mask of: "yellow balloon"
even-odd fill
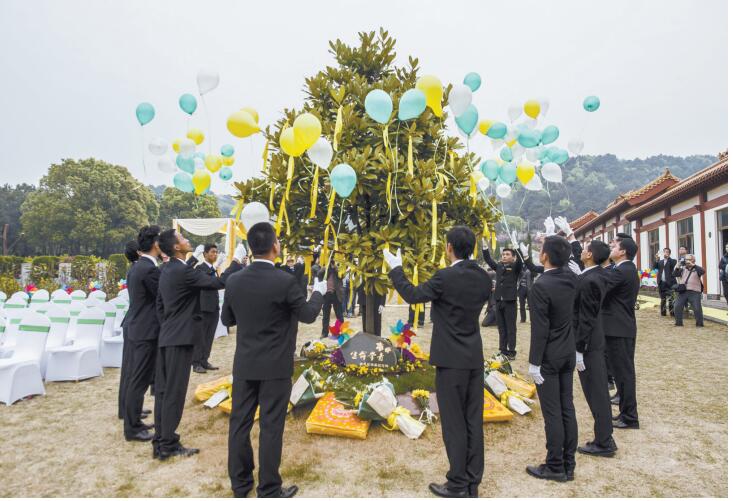
[[[533,165],[528,163],[522,163],[518,164],[516,171],[517,178],[518,178],[522,185],[526,185],[535,175],[535,169]]]
[[[424,76],[417,80],[416,84],[416,88],[421,90],[425,94],[427,107],[430,107],[436,117],[442,117],[442,106],[443,90],[441,82],[437,77],[428,75],[429,76]]]
[[[540,103],[536,100],[528,100],[524,105],[524,112],[533,119],[537,117],[541,111],[541,107]]]
[[[204,134],[201,130],[196,128],[193,128],[189,130],[186,137],[194,141],[196,145],[200,145],[203,141],[205,136],[204,135]]]
[[[258,113],[254,108],[250,107],[245,107],[240,110],[251,114],[254,120],[258,125],[259,121],[259,117]]]
[[[234,113],[233,113],[228,117],[227,124],[227,128],[234,136],[242,138],[248,137],[255,133],[260,131],[260,128],[250,112],[243,111],[239,111]]]
[[[297,141],[307,149],[314,145],[320,136],[321,135],[322,127],[319,119],[314,115],[310,113],[304,113],[295,118],[293,125],[293,127]]]
[[[517,141],[517,139],[513,139],[511,140],[506,142],[506,144],[509,148],[513,147],[514,143],[515,145]]]
[[[493,121],[486,119],[482,119],[484,120],[479,121],[478,127],[481,134],[486,135],[488,131],[493,124]]]
[[[299,157],[304,153],[306,149],[298,140],[293,127],[288,127],[282,130],[279,142],[282,150],[288,155],[295,157]]]
[[[217,155],[210,154],[205,157],[204,161],[207,169],[212,172],[217,172],[221,168],[222,164],[222,160],[221,156]]]
[[[223,157],[222,159],[223,165],[228,166],[230,166],[234,164],[235,160],[233,156],[229,157]]]
[[[210,186],[211,182],[211,178],[209,172],[203,169],[197,169],[194,173],[192,177],[192,182],[194,187],[194,191],[196,195],[200,195]]]
[[[180,144],[181,140],[179,139],[175,139],[177,140],[173,141],[172,146],[173,150],[177,153],[179,153],[180,149]]]

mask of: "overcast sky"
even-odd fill
[[[226,131],[226,116],[245,105],[259,110],[261,125],[275,122],[283,108],[302,104],[304,78],[333,63],[327,41],[337,38],[353,44],[358,32],[386,27],[397,39],[398,64],[406,63],[408,54],[419,58],[422,74],[435,74],[445,84],[461,81],[468,71],[479,72],[484,82],[473,98],[482,118],[505,119],[508,105],[536,97],[548,97],[551,104],[547,122],[560,126],[560,144],[582,133],[586,153],[613,153],[625,159],[660,154],[716,154],[727,145],[727,6],[725,0],[487,1],[259,1],[46,1],[0,0],[0,128],[0,183],[37,182],[49,165],[63,158],[95,157],[128,167],[135,176],[151,184],[170,184],[172,175],[157,172],[154,157],[147,156],[147,177],[143,177],[141,131],[133,113],[138,102],[148,101],[156,105],[157,117],[143,129],[147,140],[160,135],[170,141],[185,134],[186,120],[177,103],[181,93],[197,94],[195,76],[200,67],[216,67],[222,79],[218,88],[207,95],[215,148],[228,141],[237,148],[234,180],[255,176],[261,165],[262,138],[235,139]],[[582,111],[582,99],[591,93],[601,97],[601,109],[592,115]],[[201,104],[191,123],[209,132]],[[478,137],[471,143],[484,154],[491,152],[488,138]],[[232,190],[218,182],[213,189],[221,194]]]

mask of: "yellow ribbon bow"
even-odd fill
[[[397,406],[390,414],[387,419],[387,425],[383,424],[382,426],[389,431],[393,431],[399,428],[396,422],[398,416],[405,416],[410,417],[410,412],[405,408],[401,406]]]

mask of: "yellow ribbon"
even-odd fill
[[[270,181],[270,186],[269,207],[270,211],[274,211],[274,198],[275,186],[274,181]]]
[[[333,146],[334,151],[338,151],[339,144],[338,144],[343,125],[343,121],[342,110],[343,106],[340,105],[337,112],[337,115],[334,129]]]
[[[390,414],[387,419],[387,425],[383,424],[382,426],[389,431],[393,431],[398,429],[397,420],[397,416],[405,416],[410,417],[410,412],[405,408],[401,406],[397,406]]]
[[[385,149],[385,154],[389,155],[390,149],[390,147],[388,139],[388,125],[385,125],[384,129],[383,130],[383,141]]]
[[[408,174],[411,178],[414,174],[414,170],[413,151],[412,137],[409,135],[408,144],[407,164],[408,170]]]
[[[433,197],[432,204],[432,233],[431,238],[432,256],[431,261],[435,262],[435,257],[437,245],[437,200]]]
[[[284,192],[283,195],[280,206],[277,220],[275,226],[276,234],[279,238],[282,225],[283,218],[285,213],[286,195]]]
[[[521,397],[519,394],[512,390],[507,390],[501,394],[500,397],[500,401],[502,405],[508,408],[508,401],[509,397],[513,396],[519,398],[521,401]]]
[[[240,198],[230,212],[230,216],[233,216],[234,219],[237,220],[240,218],[243,208],[244,204],[244,199]]]
[[[416,328],[418,324],[418,317],[420,312],[424,310],[424,304],[414,304],[414,317],[412,325]],[[412,282],[414,286],[418,286],[419,276],[419,270],[417,262],[416,262],[414,267],[413,274]]]
[[[472,175],[470,178],[470,185],[469,194],[472,200],[472,206],[475,206],[477,197],[477,188],[476,183]]]
[[[383,256],[382,270],[382,274],[384,275],[388,274],[388,268],[386,259],[386,255],[384,258]],[[389,252],[390,252],[389,242],[384,243],[384,249],[386,249],[388,253]]]
[[[310,219],[314,218],[316,214],[316,210],[318,194],[318,184],[319,168],[318,166],[314,166],[315,171],[314,172],[311,191],[311,210],[309,216]]]
[[[268,150],[268,143],[266,139],[262,156],[263,162],[263,166],[262,171],[265,176],[268,172],[267,171]]]
[[[483,223],[483,229],[482,236],[488,240],[491,238],[491,234],[490,232],[487,224],[485,220]]]
[[[443,251],[443,253],[440,260],[440,268],[446,268],[447,266],[447,264],[445,258],[445,254]]]
[[[455,164],[454,159],[455,161],[455,155],[453,151],[451,151],[449,152],[450,158],[450,167],[452,172],[455,173]]]
[[[495,251],[497,244],[496,233],[492,228],[491,235],[491,243],[492,251]]]
[[[388,208],[391,209],[391,185],[392,173],[390,172],[389,171],[388,176],[385,188],[385,194],[388,204]]]
[[[285,198],[289,201],[289,195],[293,176],[294,172],[294,157],[290,155],[288,162],[287,177],[287,181],[285,194]]]
[[[312,252],[311,254],[305,257],[304,260],[305,271],[307,275],[308,279],[308,284],[312,283],[311,282],[312,276],[312,265],[313,257]]]
[[[330,223],[332,216],[333,209],[335,201],[336,192],[332,189],[329,200],[329,204],[328,206],[326,218],[324,224],[327,225]]]
[[[286,209],[284,212],[284,217],[286,225],[286,235],[289,236],[290,236],[290,227],[288,215]]]

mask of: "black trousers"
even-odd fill
[[[516,356],[516,327],[517,307],[516,300],[507,301],[501,300],[497,300],[496,305],[496,320],[499,333],[499,349],[503,355]]]
[[[180,446],[180,438],[176,431],[182,417],[191,370],[192,357],[194,347],[189,344],[184,346],[167,346],[158,348],[156,364],[155,389],[156,394],[154,411],[155,425],[155,435],[153,439],[153,447],[162,452],[171,452]]]
[[[606,369],[608,377],[608,383],[610,384],[614,384],[615,386],[615,381],[614,377],[608,356],[608,348],[607,345],[604,349],[604,357]]]
[[[722,286],[725,299],[726,299],[726,302],[728,302],[728,283],[726,279],[725,281],[721,281]]]
[[[583,392],[594,419],[594,443],[601,447],[609,448],[614,445],[612,435],[613,431],[611,406],[607,386],[607,375],[604,351],[598,350],[584,353],[585,370],[578,373]]]
[[[193,360],[193,365],[202,365],[208,362],[212,347],[219,319],[219,310],[212,312],[201,312],[202,318],[200,324],[202,332],[198,344],[194,347]]]
[[[282,451],[282,441],[288,404],[291,390],[291,378],[267,380],[234,380],[232,390],[232,411],[230,415],[228,469],[232,487],[235,497],[244,497],[252,488],[254,483],[253,472],[255,466],[250,436],[256,410],[259,404],[260,410],[260,431],[258,456],[259,460],[259,474],[257,490],[257,497],[277,497],[283,484],[279,473]]]
[[[683,322],[683,314],[688,302],[691,306],[693,311],[697,326],[704,326],[703,318],[703,314],[701,300],[701,293],[696,291],[687,290],[687,291],[679,293],[674,305],[674,310],[675,322],[681,325]]]
[[[519,300],[519,306],[520,318],[521,322],[526,322],[526,305],[528,293],[528,287],[520,287],[517,292]]]
[[[634,358],[635,348],[635,338],[623,337],[606,337],[606,341],[609,359],[613,371],[620,400],[619,406],[621,419],[629,424],[638,424],[638,420]]]
[[[122,330],[123,342],[123,346],[122,361],[120,369],[120,376],[118,394],[118,419],[124,419],[124,412],[125,404],[124,404],[129,372],[129,367],[132,360],[131,353],[132,347],[127,337],[127,327],[123,326]]]
[[[157,340],[143,341],[127,341],[131,346],[131,360],[125,397],[124,430],[125,436],[129,437],[142,430],[142,424],[141,415],[145,394],[156,366]]]
[[[322,321],[322,337],[329,336],[330,317],[330,313],[332,306],[337,318],[337,319],[343,321],[342,305],[335,292],[327,292],[324,298],[322,309],[323,316]]]
[[[573,374],[575,366],[575,355],[569,358],[543,362],[541,366],[541,374],[544,379],[543,384],[537,385],[537,389],[544,421],[546,438],[546,463],[549,469],[554,472],[564,472],[575,471],[575,453],[577,448],[578,430],[573,400]]]
[[[426,305],[422,303],[422,310],[417,314],[418,319],[417,322],[418,326],[423,326],[425,322],[425,315]],[[408,322],[412,325],[415,319],[415,309],[416,305],[411,304],[409,307],[409,317]]]
[[[674,301],[673,298],[673,292],[669,284],[665,282],[660,282],[658,289],[658,291],[660,298],[660,311],[662,315],[666,315],[667,311],[673,312]]]
[[[469,485],[477,485],[481,482],[484,468],[483,417],[483,369],[457,369],[437,367],[435,380],[438,405],[440,410],[440,419],[443,439],[449,461],[450,469],[446,475],[448,487],[457,490],[466,490]]]

